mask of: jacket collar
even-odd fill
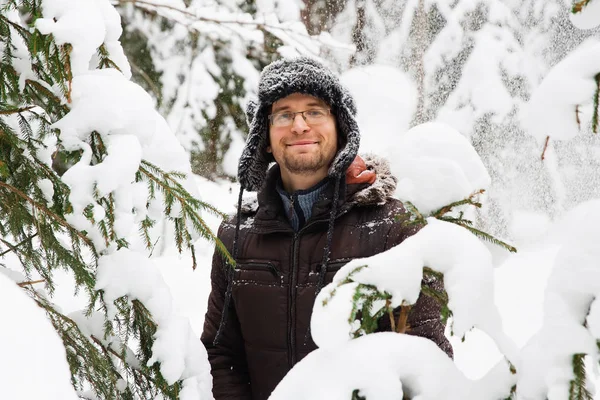
[[[347,184],[346,175],[340,178],[340,194],[338,202],[338,215],[346,212],[353,207],[380,205],[385,204],[395,191],[397,179],[391,173],[387,160],[371,154],[361,156],[365,166],[352,173],[356,175],[360,174],[365,168],[375,173],[376,177],[373,183],[368,182]],[[277,182],[280,178],[280,170],[278,164],[274,164],[267,172],[265,181],[256,198],[252,198],[245,200],[242,206],[242,214],[250,216],[254,213],[254,223],[259,225],[278,226],[282,228],[287,227],[291,230],[280,198],[276,188]],[[329,217],[334,190],[334,179],[327,178],[329,181],[321,199],[315,203],[311,221],[325,219]],[[356,179],[349,179],[356,182]]]

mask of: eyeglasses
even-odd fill
[[[330,114],[331,110],[322,108],[316,108],[298,112],[284,111],[269,115],[270,124],[274,127],[289,127],[293,124],[297,114],[301,114],[305,122],[310,125],[317,125],[325,122],[327,116]]]

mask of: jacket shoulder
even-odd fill
[[[384,205],[391,201],[393,195],[396,189],[397,179],[392,173],[388,162],[385,158],[372,154],[365,154],[360,156],[362,157],[367,168],[375,172],[376,176],[375,182],[356,192],[352,197],[352,202],[358,206]]]
[[[230,214],[222,221],[219,227],[217,236],[226,246],[229,250],[231,248],[235,234],[236,228],[238,221],[238,216],[235,214]],[[248,230],[254,226],[254,220],[255,212],[253,213],[243,213],[239,216],[240,220],[240,236],[245,235]]]

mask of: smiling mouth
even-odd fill
[[[300,146],[304,146],[316,144],[319,142],[309,141],[301,141],[303,142],[298,142],[286,145],[289,147]]]

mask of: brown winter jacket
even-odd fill
[[[246,208],[242,215],[236,271],[234,275],[232,297],[227,323],[217,345],[212,345],[221,317],[227,285],[226,266],[220,255],[214,254],[211,277],[212,283],[202,340],[207,349],[213,377],[213,393],[216,400],[233,399],[266,400],[276,386],[293,366],[316,347],[309,334],[309,326],[324,249],[333,189],[329,190],[314,206],[312,216],[298,232],[294,232],[282,208],[282,202],[275,188],[280,171],[275,165],[268,172],[266,184],[258,194],[258,209]],[[373,184],[346,184],[343,179],[325,283],[330,283],[337,270],[351,259],[371,256],[393,247],[415,232],[415,227],[408,228],[401,223],[409,217],[399,201],[389,198],[395,188],[395,179],[391,175],[386,163],[374,158],[364,158],[370,169],[375,169],[378,177]],[[409,315],[410,333],[431,339],[443,350],[451,356],[453,350],[444,335],[444,327],[441,323],[439,305],[422,294]],[[235,228],[235,219],[221,225],[218,235],[231,252]],[[385,320],[382,319],[381,330],[385,329]]]

